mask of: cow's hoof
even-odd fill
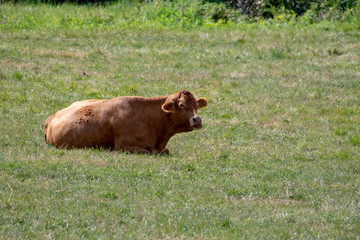
[[[170,150],[169,152],[168,148],[163,149],[159,154],[162,155],[169,155],[170,154]]]

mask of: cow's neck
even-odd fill
[[[151,98],[151,103],[154,108],[154,111],[152,115],[152,121],[155,123],[156,129],[152,129],[154,130],[154,134],[158,136],[157,140],[156,141],[155,146],[159,151],[163,150],[168,142],[172,136],[176,134],[175,128],[174,124],[171,119],[171,114],[167,113],[166,113],[162,110],[162,106],[165,102],[167,98],[167,96],[163,96],[165,97],[159,97]]]
[[[164,136],[168,137],[169,138],[173,136],[176,133],[174,124],[171,118],[171,113],[167,113],[162,110],[162,106],[165,102],[168,96],[163,96],[165,97],[161,97],[155,98],[155,102],[156,100],[158,106],[156,107],[157,111],[156,115],[157,121],[159,124],[160,131],[163,132]]]

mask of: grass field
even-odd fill
[[[106,26],[83,19],[110,15],[116,9],[61,6],[57,7],[45,6],[0,5],[0,14],[5,20],[0,29],[0,239],[190,239],[360,239],[360,36],[358,23],[346,23],[282,26],[262,26],[253,24],[201,27],[187,29],[150,26],[126,26],[114,15],[115,24]],[[98,149],[60,150],[44,143],[43,125],[48,116],[78,100],[97,98],[110,98],[125,95],[154,96],[172,94],[184,88],[210,101],[208,107],[199,111],[205,127],[200,131],[176,135],[167,146],[172,154],[168,156],[152,156],[129,154]],[[56,19],[63,23],[56,26]]]

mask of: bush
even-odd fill
[[[206,19],[213,20],[211,21],[217,22],[220,20],[227,22],[230,20],[234,20],[235,16],[235,12],[230,8],[228,8],[225,4],[217,3],[206,3],[201,5],[201,6],[198,10],[197,14],[204,17]]]
[[[212,0],[204,2],[210,2],[223,3],[230,7],[237,9],[240,13],[245,15],[250,18],[259,17],[269,18],[274,16],[279,9],[284,9],[287,11],[295,13],[298,17],[304,14],[309,10],[315,10],[316,13],[327,12],[334,9],[342,12],[348,9],[355,7],[360,0],[222,0]]]

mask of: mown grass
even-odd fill
[[[31,17],[36,24],[28,29],[5,24],[0,26],[0,235],[1,239],[65,238],[70,239],[126,238],[265,239],[271,238],[286,239],[291,238],[356,239],[360,234],[360,126],[360,70],[360,53],[358,23],[281,26],[261,26],[254,24],[229,25],[221,27],[200,27],[190,30],[174,28],[117,25],[110,28],[104,28],[99,25],[89,28],[79,20],[74,26],[68,25],[55,26],[46,24],[41,14],[35,14]],[[110,98],[123,95],[155,96],[173,93],[185,88],[209,100],[209,106],[200,112],[205,127],[200,131],[177,135],[169,141],[170,156],[148,156],[105,151],[100,149],[59,150],[44,143],[43,123],[48,116],[78,100],[94,98]],[[47,6],[0,5],[1,14],[13,12],[23,13],[40,10],[46,15],[59,17],[65,9]],[[107,8],[72,7],[65,6],[69,18],[76,19],[80,16],[98,16],[109,13]]]

